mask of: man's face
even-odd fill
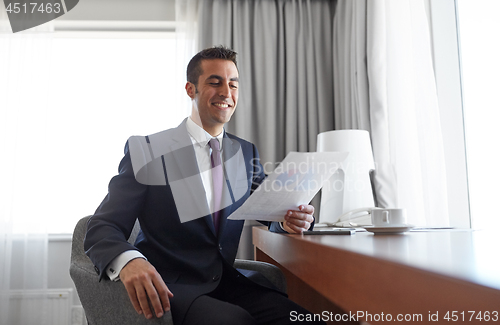
[[[220,59],[209,59],[201,61],[201,65],[203,73],[199,76],[197,87],[188,82],[186,86],[186,90],[188,94],[194,101],[192,117],[196,122],[200,122],[205,130],[214,136],[221,132],[223,125],[229,121],[236,107],[238,98],[238,71],[235,65],[232,61]],[[199,115],[200,121],[196,120]]]

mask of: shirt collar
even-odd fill
[[[189,116],[186,123],[187,130],[188,132],[195,141],[197,143],[202,147],[205,147],[208,143],[213,137],[201,127],[192,120]],[[219,142],[220,148],[222,151],[222,140],[224,132],[224,128],[223,131],[218,135],[214,138],[217,138]]]

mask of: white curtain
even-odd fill
[[[430,35],[424,0],[339,0],[336,8],[334,41],[335,51],[334,61],[335,77],[334,93],[336,98],[335,113],[336,129],[364,129],[370,131],[376,165],[375,186],[379,206],[390,207],[400,207],[408,209],[410,224],[436,226],[449,226],[445,165],[439,112],[433,68]]]
[[[46,77],[50,72],[51,62],[51,24],[46,24],[26,31],[13,34],[8,21],[4,6],[0,5],[0,168],[2,175],[0,187],[0,324],[47,324],[47,309],[43,307],[43,301],[33,310],[29,301],[25,299],[10,299],[12,291],[39,290],[43,292],[47,287],[47,252],[48,236],[46,232],[43,218],[27,218],[52,208],[37,194],[44,191],[44,184],[50,183],[50,176],[43,172],[49,164],[55,163],[39,158],[44,156],[46,109],[48,104],[47,95],[51,90]]]

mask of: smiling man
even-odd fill
[[[197,64],[200,66],[194,70],[202,73],[196,80],[196,75],[192,76],[188,76],[188,81],[185,88],[188,95],[192,100],[192,110],[191,119],[211,135],[215,137],[222,133],[224,124],[228,122],[235,110],[238,99],[238,86],[239,84],[238,71],[234,62],[229,60],[219,59],[213,59],[209,60],[199,60],[191,61],[191,64]]]
[[[186,91],[192,102],[192,114],[176,128],[145,137],[131,137],[127,143],[124,157],[120,163],[119,174],[111,180],[108,194],[89,222],[85,243],[85,249],[101,278],[107,277],[115,281],[121,280],[136,311],[147,318],[162,317],[164,312],[170,310],[175,324],[290,324],[290,313],[310,314],[288,299],[261,276],[254,274],[250,277],[245,276],[233,267],[244,221],[228,220],[227,217],[241,205],[265,178],[255,145],[224,131],[224,124],[228,122],[235,111],[238,100],[239,73],[236,64],[236,53],[222,46],[204,50],[194,56],[188,65]],[[314,208],[306,202],[295,210],[288,211],[284,223],[263,222],[271,231],[297,233],[307,230],[312,226]],[[126,241],[137,219],[142,227],[134,246]]]

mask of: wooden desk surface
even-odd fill
[[[401,235],[376,235],[359,232],[352,236],[326,235],[317,236],[285,235],[272,233],[261,227],[253,227],[253,238],[256,259],[275,263],[283,269],[286,275],[296,277],[330,302],[340,307],[345,311],[362,311],[374,314],[422,314],[425,323],[430,314],[439,313],[439,323],[446,322],[443,318],[448,311],[464,312],[465,323],[472,324],[474,320],[469,322],[470,311],[492,313],[496,311],[498,320],[492,323],[500,323],[500,234],[483,231],[446,231],[412,232]],[[292,289],[291,299],[300,295],[299,289]],[[475,320],[481,324],[486,322]]]

